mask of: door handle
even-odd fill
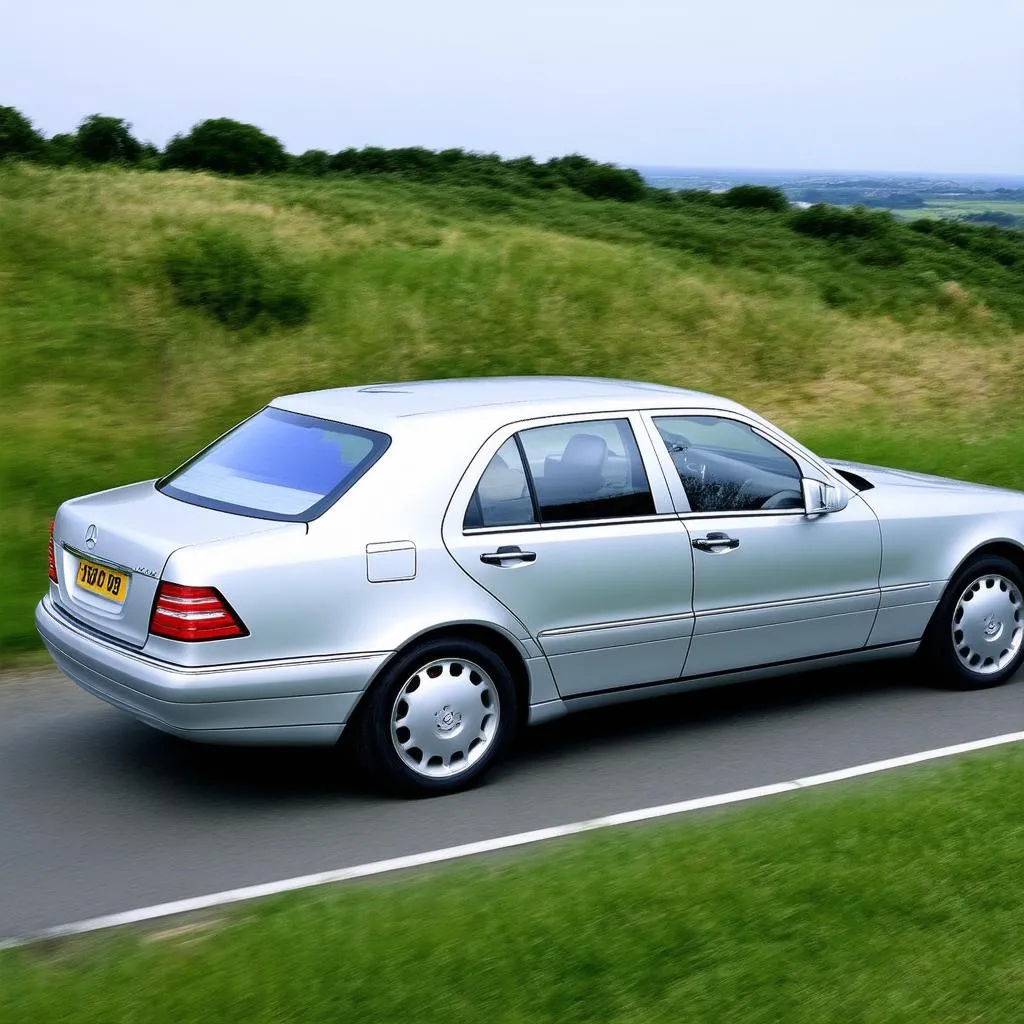
[[[499,546],[496,552],[486,552],[479,555],[482,563],[504,567],[517,563],[524,564],[536,562],[536,553],[532,551],[524,551],[517,545]]]
[[[726,553],[739,547],[740,541],[720,532],[712,532],[703,537],[692,540],[692,546],[700,550],[715,553]]]

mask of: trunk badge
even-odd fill
[[[95,524],[90,524],[86,531],[85,540],[86,544],[91,551],[96,545],[98,531]]]

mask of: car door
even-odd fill
[[[827,473],[798,450],[737,414],[701,412],[650,415],[651,437],[658,447],[680,515],[689,532],[694,558],[694,633],[683,673],[689,678],[855,650],[865,646],[879,608],[880,528],[872,510],[856,495],[845,489],[846,506],[840,511],[808,515],[804,503],[802,478],[822,479]]]
[[[509,427],[491,439],[471,465],[452,502],[444,526],[445,545],[467,574],[511,610],[548,658],[561,696],[569,697],[679,677],[692,630],[692,557],[687,532],[677,516],[651,439],[637,416],[615,414],[604,417],[562,419]]]

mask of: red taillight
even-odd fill
[[[49,526],[48,574],[49,580],[53,583],[58,583],[58,579],[56,566],[54,542],[54,521],[51,519]]]
[[[148,631],[153,635],[181,641],[199,641],[246,636],[248,632],[227,603],[216,589],[207,587],[193,587],[164,582],[159,585]]]

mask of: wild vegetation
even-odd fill
[[[468,154],[433,154],[424,171],[421,151],[346,151],[326,158],[327,172],[230,175],[155,169],[166,154],[136,153],[115,125],[90,119],[81,131],[114,161],[53,167],[29,158],[0,160],[0,492],[4,496],[0,552],[6,586],[0,592],[0,657],[36,644],[30,612],[45,583],[45,526],[60,501],[74,495],[158,475],[181,461],[203,442],[278,393],[370,380],[471,374],[568,372],[652,379],[725,393],[761,410],[820,451],[1017,486],[1024,486],[1018,406],[1024,380],[1024,235],[962,224],[901,224],[882,212],[821,207],[795,212],[771,189],[745,187],[720,195],[644,188],[638,196],[595,197],[618,179],[593,161],[572,157],[544,164]],[[6,107],[0,114],[0,145],[27,155],[36,143]],[[341,155],[346,169],[329,170]]]

